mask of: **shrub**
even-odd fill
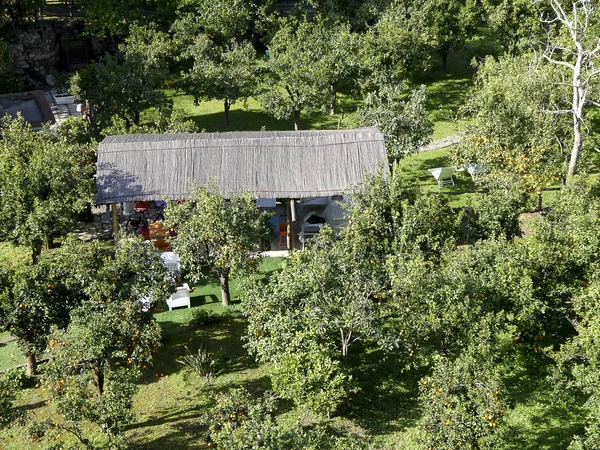
[[[469,215],[468,226],[471,240],[486,239],[492,237],[503,237],[509,240],[521,236],[521,232],[519,220],[519,216],[525,208],[527,201],[527,195],[516,186],[514,188],[508,189],[494,189],[482,194],[478,194]]]
[[[490,363],[465,353],[454,361],[442,360],[435,365],[432,375],[424,377],[419,383],[420,392],[419,398],[423,411],[419,424],[421,432],[419,440],[425,448],[433,448],[441,450],[462,448],[483,449],[496,449],[502,440],[504,417],[506,407],[502,399],[502,387],[500,379]]]
[[[328,426],[319,423],[310,427],[302,427],[298,424],[285,428],[278,424],[273,414],[276,410],[277,404],[277,397],[270,391],[265,392],[262,397],[253,397],[245,388],[235,388],[223,393],[218,393],[215,397],[215,405],[204,417],[204,422],[208,427],[207,440],[218,449],[237,450],[245,450],[249,449],[260,450],[299,449],[312,450],[356,450],[366,448],[366,443],[354,436],[342,438],[336,436]]]
[[[13,369],[0,374],[0,428],[7,426],[16,421],[23,421],[25,417],[25,413],[14,408],[13,402],[20,390],[24,388],[29,378],[26,375],[24,369]]]
[[[185,355],[176,361],[190,369],[200,377],[201,379],[208,380],[213,377],[215,362],[203,344],[201,344],[196,354],[192,353],[186,345],[185,348]]]
[[[208,310],[204,309],[195,309],[192,313],[192,317],[191,322],[196,326],[208,326],[217,324],[223,321],[224,317],[220,314],[216,314]]]

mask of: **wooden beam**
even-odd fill
[[[112,219],[113,237],[116,241],[116,237],[119,231],[119,224],[118,217],[117,204],[112,202],[111,207]]]

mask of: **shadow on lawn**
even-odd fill
[[[402,371],[404,364],[394,355],[385,355],[381,350],[376,350],[367,353],[357,367],[352,370],[360,389],[359,393],[352,397],[350,404],[351,409],[342,414],[373,435],[382,435],[391,434],[405,429],[414,426],[420,415],[417,405],[418,389],[418,381],[422,374],[412,371]]]
[[[177,361],[186,355],[186,346],[192,354],[196,355],[200,346],[203,345],[216,362],[217,375],[221,375],[258,367],[253,357],[247,353],[243,345],[242,337],[245,331],[245,323],[239,318],[225,316],[219,323],[197,327],[187,324],[171,322],[161,322],[162,329],[168,329],[163,339],[162,345],[155,354],[153,367],[143,376],[142,383],[152,383],[157,381],[155,374],[171,375],[182,370],[189,370],[185,366]]]
[[[579,404],[562,402],[557,393],[556,389],[547,378],[552,369],[551,361],[547,357],[540,353],[533,352],[528,345],[506,345],[503,351],[509,353],[505,359],[503,377],[506,390],[507,399],[513,409],[511,413],[517,417],[526,417],[526,421],[511,423],[508,428],[505,447],[512,450],[529,449],[533,450],[567,448],[573,436],[584,432],[584,410],[580,405],[585,401],[581,398]],[[523,411],[535,405],[535,410]]]
[[[203,441],[202,435],[206,430],[205,426],[201,424],[201,417],[206,411],[206,405],[198,405],[182,410],[176,407],[161,411],[160,415],[154,416],[143,422],[128,427],[128,430],[137,431],[137,435],[143,439],[146,436],[145,429],[150,430],[155,427],[167,424],[170,428],[170,433],[155,439],[144,442],[134,438],[136,449],[141,449],[154,450],[158,448],[173,449],[205,448],[205,446],[198,443]]]
[[[190,303],[191,307],[195,307],[200,306],[206,304],[219,303],[221,302],[218,297],[214,294],[201,294],[197,295],[190,295]]]

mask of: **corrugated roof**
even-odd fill
[[[347,130],[315,131],[234,132],[191,134],[137,134],[106,137],[99,146],[97,170],[97,204],[166,198],[174,200],[187,199],[189,181],[205,185],[210,178],[216,178],[220,193],[229,197],[241,191],[249,191],[254,197],[299,198],[335,195],[344,191],[362,181],[366,172],[376,172],[381,167],[388,169],[383,135],[375,128]]]

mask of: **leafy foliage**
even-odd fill
[[[298,253],[294,253],[281,272],[273,276],[267,287],[255,280],[244,288],[244,313],[248,320],[248,349],[262,362],[271,362],[274,368],[272,373],[274,388],[283,395],[320,413],[330,413],[350,392],[348,372],[350,347],[358,340],[380,342],[383,346],[385,341],[381,328],[381,314],[371,296],[379,292],[377,281],[368,271],[368,265],[357,259],[352,249],[345,246],[343,241],[336,240],[331,230],[324,227],[310,248]]]
[[[457,148],[456,164],[477,163],[486,167],[482,178],[491,180],[497,185],[512,186],[517,180],[527,192],[540,192],[545,187],[561,179],[566,170],[564,162],[565,154],[563,148],[568,140],[568,124],[561,115],[551,114],[549,110],[563,108],[564,97],[567,93],[547,82],[546,77],[556,77],[556,72],[544,65],[535,65],[530,56],[504,57],[497,61],[489,57],[477,73],[474,88],[464,109],[473,115],[474,123],[467,131],[465,138]]]
[[[298,424],[286,427],[278,423],[274,416],[277,406],[277,398],[270,392],[266,392],[262,398],[253,397],[245,388],[233,388],[228,391],[215,395],[215,406],[204,417],[204,422],[209,426],[208,437],[210,443],[221,449],[244,450],[250,448],[261,450],[278,450],[282,448],[300,448],[308,450],[353,450],[361,448],[365,443],[359,438],[341,438],[332,435],[331,430],[321,424],[303,428]]]
[[[204,270],[209,268],[221,277],[222,299],[224,305],[229,306],[229,292],[228,281],[230,273],[254,271],[260,259],[253,254],[256,250],[264,248],[269,243],[273,228],[268,223],[269,213],[260,211],[249,193],[242,193],[233,197],[227,202],[224,196],[218,192],[217,181],[213,179],[208,186],[191,185],[188,201],[177,204],[172,202],[166,210],[166,222],[169,226],[177,228],[177,238],[172,240],[171,245],[180,256],[183,269],[188,273],[191,280],[198,281],[206,276]]]
[[[146,311],[139,299],[145,298],[153,306],[163,302],[173,289],[173,282],[157,251],[139,241],[122,239],[117,246],[97,242],[83,243],[68,241],[61,248],[63,258],[71,263],[72,271],[71,276],[78,284],[77,288],[84,296],[82,303],[71,312],[71,324],[65,331],[56,333],[51,341],[51,360],[45,374],[44,383],[51,392],[60,412],[68,422],[76,424],[85,419],[100,425],[111,441],[118,442],[125,426],[133,420],[131,409],[133,395],[137,389],[135,382],[143,369],[151,362],[160,340],[160,328],[150,313]]]
[[[36,355],[40,354],[46,349],[52,326],[63,328],[67,326],[70,320],[70,312],[80,301],[80,294],[72,289],[77,282],[69,278],[71,274],[68,267],[59,259],[50,254],[43,254],[37,264],[20,266],[13,270],[4,271],[0,279],[0,285],[3,292],[0,296],[0,323],[3,329],[7,329],[15,337],[26,358],[28,375],[36,375]]]
[[[360,48],[361,87],[367,91],[396,85],[400,85],[406,81],[409,75],[423,69],[427,68],[430,64],[426,48],[418,30],[411,26],[408,2],[390,2],[391,4],[383,10],[375,24],[365,32]]]
[[[186,345],[185,348],[185,355],[176,361],[187,367],[195,373],[200,379],[209,380],[213,377],[215,363],[208,351],[206,349],[204,345],[200,345],[196,354],[192,353]]]
[[[492,189],[487,192],[482,193],[478,193],[471,203],[471,208],[468,213],[468,218],[467,225],[470,240],[493,238],[502,238],[509,240],[515,237],[520,237],[522,233],[521,231],[519,218],[527,203],[528,198],[523,189],[518,185],[511,189]]]
[[[262,96],[263,108],[279,119],[294,116],[295,129],[300,129],[300,111],[307,109],[330,108],[335,105],[335,87],[350,71],[355,62],[352,56],[354,45],[347,26],[343,25],[332,26],[321,20],[310,21],[306,20],[297,21],[293,16],[281,21],[279,28],[269,43],[269,55],[267,64],[271,77],[266,80],[266,90]]]
[[[482,4],[484,11],[484,20],[498,38],[505,51],[512,54],[522,49],[526,49],[529,44],[541,33],[541,25],[535,5],[530,0],[483,0]]]
[[[95,147],[67,142],[50,134],[36,132],[20,117],[15,119],[7,118],[3,119],[3,137],[0,143],[0,220],[3,224],[0,234],[0,239],[29,247],[35,262],[40,253],[42,246],[54,235],[60,233],[74,223],[78,215],[92,199],[94,182],[93,183]]]
[[[507,408],[502,398],[503,388],[500,378],[488,360],[478,358],[471,354],[466,353],[453,361],[441,360],[434,366],[432,375],[424,377],[419,383],[420,392],[419,399],[423,408],[423,414],[419,423],[421,431],[420,439],[425,448],[446,449],[466,448],[473,449],[488,449],[497,448],[502,442],[504,416]]]
[[[367,94],[364,106],[357,111],[355,121],[358,126],[375,126],[384,134],[386,141],[386,148],[390,161],[396,161],[405,155],[416,151],[430,141],[432,130],[432,124],[428,117],[425,106],[426,100],[425,86],[421,86],[411,92],[407,100],[403,100],[406,94],[396,87],[384,89],[380,91]]]
[[[447,56],[452,48],[457,49],[461,48],[467,39],[474,34],[478,20],[478,9],[474,0],[427,0],[413,3],[410,9],[410,19],[414,28],[420,32],[419,34],[424,43],[442,56],[442,72],[446,71]]]
[[[140,113],[149,107],[165,108],[169,106],[165,96],[159,89],[168,75],[168,59],[171,54],[171,41],[166,33],[155,30],[155,25],[131,26],[131,32],[120,47],[122,57],[107,54],[103,56],[102,61],[93,63],[76,73],[71,79],[71,91],[76,95],[87,100],[90,104],[91,124],[94,129],[99,130],[109,126],[115,116],[126,121],[127,126],[139,125]]]
[[[19,391],[25,387],[27,378],[24,371],[21,369],[14,369],[0,374],[0,428],[9,426],[16,421],[24,420],[24,412],[15,408],[13,402],[16,398]]]

